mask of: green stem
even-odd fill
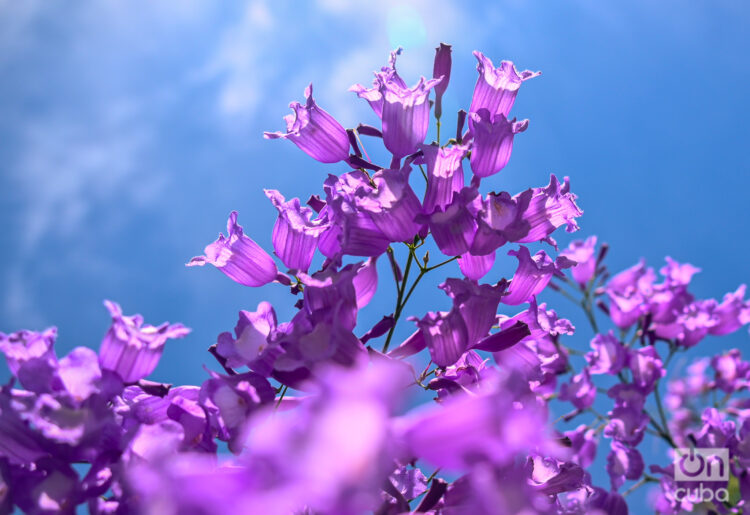
[[[650,482],[657,482],[656,478],[646,475],[644,477],[632,486],[622,494],[622,498],[627,496],[642,486]]]
[[[461,256],[455,256],[453,257],[448,259],[438,264],[431,267],[423,268],[423,269],[425,273],[434,270],[443,266],[458,259]]]
[[[415,252],[415,248],[419,248],[408,244],[409,254],[405,268],[402,281],[400,287],[397,283],[397,299],[394,314],[394,322],[388,333],[382,352],[387,352],[397,324],[404,309],[412,294],[423,277],[429,272],[456,260],[460,256],[455,256],[433,266],[429,267],[424,267],[420,264]],[[419,274],[404,295],[411,266],[415,261],[420,270]]]
[[[390,344],[394,331],[402,310],[402,302],[404,290],[406,286],[412,263],[414,259],[414,253],[411,247],[410,248],[409,254],[403,275],[400,287],[397,284],[397,296],[396,305],[394,309],[394,322],[389,331],[382,352],[386,353]]]

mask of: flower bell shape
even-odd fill
[[[293,102],[288,105],[295,113],[284,117],[287,125],[287,130],[286,134],[279,132],[264,132],[264,138],[269,139],[289,139],[311,157],[323,163],[335,163],[347,159],[349,152],[349,139],[345,130],[331,115],[317,105],[312,96],[312,83],[305,90],[306,105],[302,105],[298,102]]]
[[[377,187],[366,196],[357,198],[357,207],[362,211],[367,213],[378,228],[391,242],[411,242],[420,230],[422,224],[415,221],[416,217],[422,213],[422,205],[409,184],[408,180],[411,166],[398,170],[392,169],[379,171],[371,178]]]
[[[639,479],[643,473],[645,467],[643,458],[638,450],[617,441],[611,441],[611,451],[607,457],[607,464],[606,468],[610,478],[613,492],[618,489],[625,483],[626,479],[633,480]]]
[[[462,255],[468,251],[477,229],[477,223],[475,217],[482,199],[477,193],[477,189],[466,187],[459,192],[454,192],[452,201],[443,209],[438,209],[426,217],[435,242],[443,254],[451,256]]]
[[[442,98],[448,86],[450,78],[452,62],[451,53],[451,45],[441,44],[436,49],[436,53],[433,68],[433,78],[438,79],[442,79],[440,83],[435,86],[435,118],[440,119],[442,115]]]
[[[174,338],[182,338],[191,331],[181,324],[172,324],[164,323],[157,327],[149,325],[143,325],[143,319],[142,315],[124,316],[119,304],[109,301],[104,302],[112,317],[112,324],[101,344],[99,355],[99,365],[104,370],[109,370],[117,373],[124,383],[133,383],[148,376],[155,368],[160,358],[167,339]]]
[[[266,195],[280,214],[273,229],[272,238],[275,253],[289,269],[303,271],[307,271],[310,267],[319,237],[328,227],[326,221],[319,218],[313,220],[313,210],[308,207],[301,207],[298,197],[287,202],[277,190],[265,190]]]
[[[265,376],[270,375],[274,360],[282,351],[276,346],[270,344],[269,339],[272,332],[276,330],[277,322],[275,310],[269,302],[261,302],[254,313],[245,310],[239,311],[239,318],[233,334],[229,332],[223,332],[218,336],[216,352],[226,360],[226,366],[233,368],[238,368],[245,365],[254,371]]]
[[[750,323],[750,301],[744,301],[746,286],[745,284],[739,286],[735,292],[726,294],[721,302],[714,311],[714,314],[718,320],[717,324],[709,329],[709,333],[715,335],[725,335],[734,332],[744,325]]]
[[[424,142],[428,130],[430,106],[428,100],[430,90],[439,80],[426,80],[422,78],[417,85],[412,88],[402,88],[394,83],[386,84],[384,90],[384,100],[382,124],[384,144],[394,157],[401,158],[416,151],[419,144]]]
[[[357,256],[375,257],[385,252],[390,242],[374,222],[368,213],[359,210],[357,206],[359,200],[372,192],[373,188],[366,174],[358,170],[337,176],[331,174],[324,183],[324,189],[326,193],[326,206],[319,216],[327,216],[331,222],[329,229],[322,234],[319,241],[319,249],[326,257],[334,258],[341,254]]]
[[[518,258],[519,264],[510,284],[508,294],[502,298],[501,303],[508,305],[518,305],[528,301],[543,290],[550,281],[556,269],[556,264],[544,251],[540,251],[532,257],[527,247],[521,246],[517,252],[512,250],[507,253]]]
[[[577,196],[570,191],[569,178],[565,177],[562,186],[556,176],[551,175],[549,186],[531,189],[531,198],[522,218],[529,224],[530,228],[528,234],[517,241],[521,243],[528,243],[546,240],[559,226],[566,225],[566,232],[575,232],[579,228],[575,219],[582,216],[583,212],[576,203]]]
[[[568,258],[577,263],[571,270],[571,274],[576,282],[581,288],[585,288],[590,279],[595,275],[597,257],[595,252],[597,240],[597,236],[592,236],[584,240],[576,240],[570,243],[567,249],[564,250],[559,254]]]
[[[589,369],[591,374],[609,374],[614,375],[620,372],[625,365],[627,360],[627,349],[614,335],[613,331],[610,330],[607,334],[597,334],[589,344],[593,350],[585,355],[585,358],[589,364]]]
[[[523,215],[527,208],[532,195],[532,191],[528,190],[512,198],[507,192],[489,193],[482,203],[482,207],[477,218],[478,226],[470,251],[475,255],[483,255],[494,252],[497,248],[511,241],[517,241],[526,236],[530,228],[529,224],[523,219]]]
[[[452,298],[454,306],[460,313],[466,325],[468,345],[472,346],[487,335],[492,327],[496,322],[498,306],[507,286],[507,282],[502,282],[495,285],[484,284],[480,285],[471,280],[463,279],[449,278],[438,287],[443,290]]]
[[[391,54],[390,67],[377,71],[373,89],[367,89],[360,85],[354,85],[350,90],[355,92],[359,97],[367,100],[381,119],[384,144],[394,157],[399,159],[416,151],[425,138],[428,130],[430,109],[429,98],[430,90],[441,82],[442,78],[426,80],[423,76],[414,87],[409,88],[396,72],[395,65],[395,58],[400,53],[400,49]]]
[[[584,410],[592,405],[596,397],[596,388],[590,378],[590,374],[588,368],[584,368],[582,372],[571,377],[570,382],[561,385],[559,400],[571,402],[577,409]]]
[[[476,112],[469,113],[469,119],[474,139],[470,161],[472,170],[477,177],[484,178],[496,174],[506,166],[510,158],[515,134],[525,131],[528,126],[529,120],[516,121],[507,119],[502,113],[493,116],[485,107]]]
[[[431,357],[434,363],[440,367],[446,367],[455,363],[468,348],[469,331],[463,318],[458,308],[454,307],[450,312],[428,312],[422,319],[417,322],[418,326],[421,330]]]
[[[245,286],[256,287],[272,282],[278,274],[277,268],[271,256],[251,239],[243,234],[243,229],[237,222],[237,212],[233,211],[230,215],[227,224],[227,238],[221,233],[216,241],[205,248],[205,255],[192,258],[185,266],[202,266],[209,262],[234,281]]]
[[[459,145],[442,147],[435,145],[421,145],[420,148],[423,153],[427,168],[427,184],[423,201],[423,208],[425,213],[429,214],[439,208],[444,209],[452,200],[454,193],[461,191],[465,184],[462,162],[468,151],[468,146]]]
[[[502,61],[499,67],[495,68],[491,60],[481,53],[475,50],[474,54],[478,61],[477,68],[479,75],[474,91],[471,106],[468,112],[476,112],[485,107],[492,115],[501,114],[507,117],[514,103],[521,84],[525,81],[541,74],[541,72],[533,72],[526,70],[519,73],[511,61]]]
[[[42,332],[37,332],[25,330],[6,335],[0,331],[0,351],[4,354],[10,372],[15,375],[23,364],[31,360],[40,359],[53,363],[57,361],[54,349],[54,345],[57,335],[57,327],[51,327]]]

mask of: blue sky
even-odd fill
[[[473,49],[544,73],[523,86],[513,114],[531,119],[529,130],[518,137],[509,167],[487,181],[487,189],[517,191],[546,184],[550,173],[569,177],[585,213],[578,236],[597,235],[612,246],[608,261],[612,270],[631,265],[641,257],[660,267],[665,254],[703,268],[692,288],[699,297],[717,297],[750,280],[748,245],[750,166],[746,140],[750,130],[748,87],[750,80],[750,9],[744,1],[487,1],[466,5],[444,0],[365,2],[322,0],[314,2],[60,2],[0,0],[0,268],[0,332],[58,325],[60,353],[82,344],[97,347],[109,323],[102,299],[120,301],[126,313],[142,312],[148,322],[180,321],[195,330],[187,339],[170,344],[154,378],[196,384],[206,377],[200,366],[211,361],[205,351],[219,332],[232,329],[239,309],[253,309],[264,298],[275,304],[282,320],[291,315],[293,301],[285,289],[272,285],[255,290],[236,285],[214,270],[183,267],[223,230],[229,212],[236,209],[247,233],[268,250],[275,213],[261,188],[278,188],[287,198],[319,192],[325,175],[345,170],[316,163],[289,144],[262,140],[262,130],[281,130],[289,100],[301,100],[304,87],[312,80],[318,102],[347,126],[376,120],[367,105],[345,90],[355,82],[367,83],[395,45],[406,47],[398,68],[409,80],[431,73],[433,49],[441,40],[454,45],[454,73],[443,104],[447,127],[456,109],[468,106],[476,76]],[[745,329],[729,338],[705,340],[702,353],[733,346],[746,349],[750,337]],[[425,283],[415,297],[413,315],[433,308],[435,279]],[[388,284],[374,309],[362,321],[373,321],[392,308]],[[514,261],[500,258],[493,274],[511,276]],[[547,298],[565,313],[565,299]],[[583,330],[577,346],[585,347],[589,335]]]

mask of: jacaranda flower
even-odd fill
[[[501,114],[507,117],[512,107],[521,84],[525,81],[541,74],[541,72],[533,72],[526,70],[519,73],[511,61],[502,61],[500,66],[495,68],[491,60],[475,50],[474,54],[478,61],[477,69],[479,73],[479,77],[475,86],[472,102],[469,111],[475,113],[483,108],[488,110],[491,115]]]
[[[164,323],[157,327],[149,325],[143,325],[142,315],[124,316],[119,304],[109,301],[105,301],[105,305],[109,311],[112,318],[112,325],[102,341],[99,353],[99,363],[102,369],[109,370],[117,373],[124,383],[133,383],[148,376],[155,368],[161,356],[167,339],[181,338],[187,335],[191,330],[180,324],[172,324]]]
[[[246,286],[256,287],[269,283],[276,278],[278,271],[272,257],[251,239],[243,234],[243,229],[237,222],[237,212],[233,211],[230,215],[227,224],[228,237],[220,234],[218,240],[204,248],[205,255],[193,258],[185,266],[202,266],[209,263],[215,266],[226,275],[235,281]]]
[[[312,96],[312,83],[305,90],[306,105],[304,106],[297,102],[290,103],[289,107],[294,111],[294,115],[286,115],[287,132],[264,132],[264,138],[273,139],[281,138],[290,140],[306,153],[318,161],[325,163],[335,163],[347,159],[350,145],[346,131],[332,116],[316,104]]]

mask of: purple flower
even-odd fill
[[[590,343],[590,345],[593,351],[586,354],[585,358],[589,364],[591,374],[608,374],[615,375],[625,366],[627,355],[626,349],[619,340],[615,337],[611,330],[606,334],[597,334]]]
[[[607,284],[606,291],[610,301],[609,312],[613,322],[621,329],[626,329],[636,322],[648,309],[647,301],[653,290],[653,284],[655,277],[653,270],[645,267],[645,263],[642,259],[638,264],[623,271],[614,276]]]
[[[750,323],[750,301],[744,301],[746,287],[743,283],[734,293],[727,293],[724,297],[722,302],[714,309],[713,314],[717,320],[716,324],[709,328],[709,333],[715,335],[725,335],[735,331],[744,325]]]
[[[369,191],[367,196],[357,198],[357,208],[361,211],[367,213],[378,228],[391,241],[412,242],[422,225],[414,220],[422,213],[422,207],[416,195],[407,181],[412,167],[408,166],[400,170],[381,170],[372,177],[376,189]]]
[[[440,83],[442,79],[434,79],[426,80],[423,76],[414,87],[409,88],[398,75],[395,69],[395,59],[400,50],[391,54],[390,68],[385,68],[380,72],[376,73],[375,87],[369,91],[360,85],[352,86],[351,90],[357,93],[360,97],[368,100],[377,114],[381,117],[382,125],[383,140],[386,147],[396,158],[401,158],[416,151],[419,145],[424,142],[429,124],[430,105],[428,100],[430,90]]]
[[[354,280],[365,266],[364,262],[355,264],[349,265],[339,270],[329,267],[310,276],[306,274],[300,274],[300,278],[305,285],[303,301],[303,307],[307,315],[319,320],[331,320],[335,318],[337,324],[349,330],[353,329],[356,324],[358,308],[358,292]]]
[[[557,268],[554,262],[542,249],[532,257],[525,246],[520,246],[518,251],[511,250],[507,253],[518,258],[519,264],[509,286],[507,295],[502,298],[501,303],[508,305],[518,305],[525,302],[542,291],[548,284]]]
[[[167,339],[174,338],[181,338],[187,335],[191,330],[180,324],[170,324],[166,322],[157,327],[149,325],[143,325],[143,319],[142,315],[124,316],[119,304],[109,301],[104,302],[112,317],[112,325],[102,341],[99,353],[99,363],[102,369],[116,372],[124,383],[133,383],[148,376],[155,368],[161,356]]]
[[[596,386],[592,383],[588,369],[584,368],[581,373],[572,376],[570,382],[562,384],[559,399],[570,401],[578,410],[584,410],[590,407],[593,403],[596,397]]]
[[[612,490],[616,491],[624,484],[626,479],[633,480],[640,478],[644,470],[644,463],[643,458],[638,450],[625,445],[618,441],[611,441],[611,451],[607,457],[607,471],[610,477]]]
[[[287,126],[287,133],[275,132],[264,132],[264,138],[273,139],[281,138],[290,140],[306,153],[318,161],[325,163],[335,163],[347,159],[349,152],[349,141],[346,131],[332,116],[316,104],[312,96],[312,83],[305,90],[306,105],[304,106],[297,102],[290,103],[289,107],[294,111],[293,115],[284,116]]]
[[[426,162],[428,179],[423,202],[423,209],[426,214],[430,214],[437,209],[443,210],[452,202],[454,193],[460,192],[464,186],[464,175],[462,162],[468,151],[468,146],[457,145],[442,147],[435,145],[420,145]]]
[[[487,360],[483,360],[475,351],[471,350],[463,354],[454,364],[447,367],[444,371],[438,370],[436,373],[436,378],[430,381],[427,388],[437,391],[439,400],[460,392],[471,392],[476,391],[482,386],[481,375],[486,368]]]
[[[665,277],[666,281],[669,285],[688,285],[690,282],[693,275],[701,271],[701,270],[688,263],[681,264],[668,256],[664,258],[668,263],[659,271]]]
[[[239,319],[234,330],[234,337],[228,331],[218,335],[216,352],[226,360],[226,366],[233,368],[245,366],[264,376],[270,375],[274,361],[282,351],[276,346],[269,343],[270,336],[277,326],[276,314],[272,306],[267,302],[260,302],[255,313],[243,310],[239,312]]]
[[[413,499],[422,495],[427,489],[428,482],[426,477],[419,468],[410,468],[406,466],[400,466],[391,474],[388,479],[392,484],[397,492],[402,496],[404,500]],[[399,501],[389,494],[384,493],[384,496],[389,500],[391,504],[395,505]]]
[[[622,405],[624,406],[618,406],[608,413],[610,420],[604,430],[604,436],[618,441],[631,446],[637,446],[642,440],[649,420],[647,415],[642,412],[642,406],[636,408],[636,406]]]
[[[533,455],[528,458],[526,466],[528,473],[530,485],[536,490],[544,493],[548,495],[555,495],[564,492],[573,490],[582,486],[584,482],[584,471],[579,465],[569,462],[564,462],[552,457],[544,457],[537,455]]]
[[[42,332],[36,332],[24,330],[7,335],[0,332],[0,350],[5,356],[8,367],[13,375],[16,375],[20,367],[29,360],[40,360],[55,364],[56,358],[53,347],[57,336],[57,327],[51,327]]]
[[[714,315],[717,305],[716,301],[712,299],[694,302],[685,307],[683,311],[677,318],[676,323],[683,329],[678,337],[678,344],[688,347],[692,347],[701,341],[709,332],[714,327],[718,324],[718,318]]]
[[[486,336],[496,320],[497,308],[508,284],[504,282],[493,285],[484,284],[479,285],[472,281],[449,278],[440,286],[453,300],[454,307],[458,309],[465,323],[467,330],[467,341],[469,346],[473,346],[480,340]]]
[[[300,512],[305,505],[314,512],[343,513],[359,513],[375,509],[381,502],[380,490],[384,480],[394,469],[395,448],[391,443],[391,417],[406,385],[412,379],[402,368],[385,361],[376,361],[370,364],[363,360],[350,369],[329,367],[321,371],[317,380],[307,388],[312,394],[296,408],[268,416],[260,415],[252,421],[242,462],[255,479],[247,485],[250,498],[299,504],[295,506],[279,509],[268,502],[272,508],[251,513],[279,513]]]
[[[496,256],[494,252],[484,255],[476,256],[468,252],[461,255],[457,261],[460,269],[467,279],[478,280],[485,276],[490,270],[494,264]]]
[[[99,392],[101,387],[102,373],[99,366],[99,356],[91,349],[84,347],[77,347],[59,361],[59,365],[57,369],[57,374],[65,389],[70,395],[73,400],[79,403],[85,401],[92,395]]]
[[[313,210],[308,207],[301,207],[299,199],[295,198],[287,202],[277,190],[264,190],[267,196],[280,214],[273,228],[272,239],[275,253],[289,269],[305,272],[309,269],[320,235],[329,227],[325,220],[313,219]]]
[[[445,206],[442,210],[438,208],[429,215],[428,221],[431,234],[442,253],[451,256],[458,256],[467,252],[474,237],[477,225],[475,215],[478,209],[476,205],[481,199],[474,188],[465,187],[460,192],[454,193],[451,203]]]
[[[559,254],[568,258],[577,263],[571,270],[572,276],[582,289],[585,288],[588,283],[595,274],[596,264],[597,259],[595,249],[597,241],[597,236],[591,236],[584,241],[578,240],[571,242],[567,249],[564,250]]]
[[[516,121],[515,119],[509,120],[502,114],[492,115],[487,109],[483,108],[476,112],[472,112],[468,115],[473,137],[472,151],[470,161],[473,173],[478,177],[483,178],[496,174],[505,167],[509,161],[512,150],[514,136],[519,133],[525,131],[528,126],[528,120]]]
[[[433,79],[442,79],[435,87],[435,118],[440,119],[442,115],[442,98],[448,86],[450,80],[452,59],[451,58],[451,45],[441,44],[436,49],[436,53],[433,66]]]
[[[654,388],[655,383],[666,374],[662,362],[653,346],[648,346],[635,350],[631,350],[628,356],[628,367],[632,372],[634,384],[640,388],[646,393],[651,392]]]
[[[477,218],[478,226],[470,251],[477,255],[483,255],[492,252],[509,241],[517,241],[526,236],[530,228],[529,224],[522,218],[532,196],[531,189],[512,198],[507,192],[495,193],[489,193],[487,197],[483,202]]]
[[[584,424],[582,424],[573,430],[564,432],[563,435],[570,440],[570,448],[572,453],[571,460],[586,469],[594,461],[596,454],[598,441],[597,440],[595,431]]]
[[[209,263],[215,266],[231,279],[243,285],[254,287],[261,286],[272,281],[276,278],[278,271],[273,259],[256,243],[251,239],[243,234],[242,228],[237,222],[237,212],[233,211],[230,215],[227,224],[228,237],[220,234],[218,240],[204,248],[205,256],[193,257],[186,266],[202,266]]]
[[[733,392],[747,387],[750,383],[750,363],[741,360],[740,351],[736,349],[733,349],[724,354],[715,356],[711,358],[711,365],[716,372],[715,379],[716,387],[727,393]]]
[[[502,114],[507,117],[514,103],[517,94],[522,82],[541,74],[541,72],[532,72],[528,70],[519,73],[510,61],[502,61],[499,67],[495,68],[491,60],[481,53],[475,50],[474,54],[478,61],[477,69],[480,74],[476,84],[469,112],[477,112],[483,108],[487,109],[491,115]]]
[[[535,490],[528,480],[528,471],[520,464],[513,464],[501,467],[481,463],[474,466],[467,475],[461,477],[452,483],[445,494],[442,512],[448,515],[473,514],[481,515],[500,514],[527,514],[552,515],[558,512],[548,496]]]
[[[359,310],[365,307],[372,299],[376,292],[378,283],[377,266],[377,257],[371,257],[362,264],[357,271],[352,281],[355,290],[357,310]]]
[[[601,488],[593,487],[593,492],[586,502],[586,513],[590,513],[612,515],[628,515],[628,507],[623,497],[615,492],[609,492]]]
[[[579,229],[575,219],[582,216],[583,212],[575,203],[577,196],[570,192],[569,178],[565,177],[562,187],[555,175],[551,175],[550,183],[547,187],[531,189],[531,198],[522,218],[529,224],[530,230],[525,236],[516,241],[520,243],[527,243],[546,240],[559,226],[566,225],[566,232],[574,232]]]
[[[337,176],[329,175],[324,184],[327,205],[321,216],[327,215],[332,223],[329,229],[320,236],[319,248],[324,255],[332,259],[336,258],[342,254],[372,257],[382,254],[387,248],[390,242],[374,222],[368,212],[361,212],[357,206],[359,199],[369,194],[373,189],[367,176],[362,171],[358,170]]]
[[[273,401],[275,396],[274,390],[266,378],[257,373],[251,372],[229,376],[211,372],[211,378],[205,381],[201,387],[200,394],[200,403],[208,409],[218,409],[218,421],[219,437],[228,442],[230,450],[236,454],[240,451],[243,443],[242,438],[250,414]]]
[[[440,367],[446,367],[455,363],[468,348],[468,330],[465,322],[458,309],[454,307],[450,312],[428,312],[418,323],[433,362]]]
[[[546,428],[546,411],[536,404],[535,397],[521,384],[516,374],[505,376],[499,375],[489,381],[481,395],[453,395],[438,406],[433,406],[413,411],[397,424],[397,437],[411,457],[424,459],[434,465],[451,470],[462,470],[483,461],[500,465],[510,463],[519,452],[535,448],[542,452],[551,449]]]
[[[732,420],[728,420],[725,414],[719,412],[716,408],[711,407],[705,409],[701,415],[701,420],[704,424],[695,435],[696,442],[698,447],[705,447],[718,448],[727,447],[733,450],[736,446],[737,441],[736,430],[736,423]]]

